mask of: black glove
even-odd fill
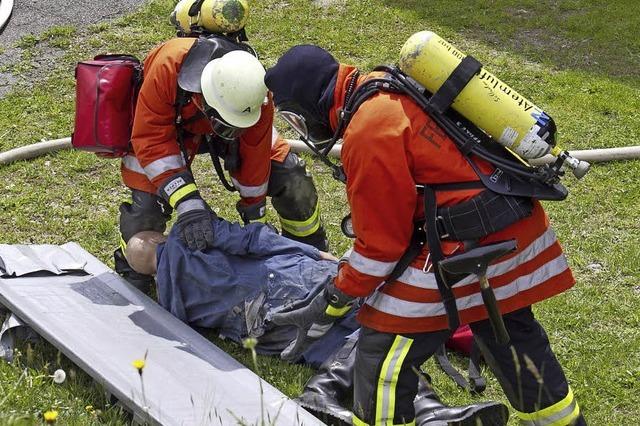
[[[178,212],[178,218],[175,225],[177,228],[181,240],[191,251],[200,250],[204,250],[213,246],[214,238],[213,222],[217,217],[215,214],[201,197],[192,176],[189,172],[185,171],[169,178],[160,186],[159,195],[165,199],[169,204],[173,208]]]
[[[290,362],[295,362],[310,345],[324,335],[332,326],[335,322],[350,311],[355,299],[336,288],[331,280],[313,299],[296,304],[282,312],[273,315],[272,322],[277,325],[291,325],[297,328],[297,337],[281,352],[281,358]]]
[[[208,209],[200,209],[190,210],[180,214],[179,215],[175,225],[179,232],[179,236],[182,242],[192,251],[198,250],[202,251],[213,246],[214,240],[214,235],[213,222],[217,216]]]

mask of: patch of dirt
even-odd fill
[[[312,0],[312,3],[318,6],[326,8],[333,5],[338,4],[344,4],[344,0]]]

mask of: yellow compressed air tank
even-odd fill
[[[525,159],[539,158],[549,153],[555,145],[556,126],[553,120],[541,109],[489,72],[483,67],[469,82],[457,96],[452,105],[454,109],[489,135],[496,141],[512,150]],[[422,31],[411,36],[401,49],[399,66],[401,70],[433,93],[437,91],[466,55],[449,43],[431,31]]]

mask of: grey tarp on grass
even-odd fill
[[[264,418],[267,424],[290,425],[319,425],[323,424],[268,383],[262,382],[263,392],[261,396],[258,376],[134,288],[76,243],[68,243],[59,247],[84,266],[85,274],[75,272],[64,275],[54,275],[49,272],[36,272],[27,276],[0,278],[0,302],[101,384],[135,414],[139,420],[154,424],[175,425],[233,425],[240,420],[247,424],[259,424],[262,418],[261,401],[264,406]],[[144,394],[138,373],[132,365],[133,360],[144,358],[146,352],[147,356],[143,372]],[[12,263],[6,254],[10,250],[5,250],[4,264]]]

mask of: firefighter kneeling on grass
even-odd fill
[[[484,202],[478,173],[492,173],[493,165],[479,158],[472,159],[476,171],[451,139],[409,95],[398,91],[374,90],[367,94],[358,91],[369,79],[386,77],[385,71],[362,75],[355,67],[337,63],[328,52],[312,45],[292,47],[266,74],[265,82],[274,95],[274,103],[285,119],[308,140],[318,142],[343,137],[342,161],[346,178],[346,189],[356,238],[352,253],[335,278],[310,304],[273,317],[274,323],[298,326],[300,339],[312,340],[330,327],[332,321],[349,311],[349,304],[357,297],[367,297],[357,317],[362,326],[355,359],[353,425],[390,425],[415,424],[414,398],[418,388],[420,367],[451,334],[456,322],[469,324],[489,365],[523,425],[586,425],[563,371],[550,346],[545,330],[535,319],[530,305],[569,289],[575,282],[565,257],[540,203],[529,197],[507,197],[504,211],[520,210],[524,213],[496,231],[484,233],[477,242],[482,247],[501,241],[516,239],[518,249],[493,265],[488,272],[510,341],[506,344],[498,343],[481,297],[477,278],[470,274],[443,290],[432,263],[438,249],[445,258],[468,250],[465,244],[450,237],[445,228],[436,228],[436,217],[429,213],[462,205],[468,214],[475,212],[466,201]],[[414,223],[426,223],[427,241],[407,268],[395,279],[389,277],[405,254],[415,232]],[[291,347],[282,356],[291,357],[290,351],[303,349],[304,344]],[[424,185],[424,193],[416,190],[417,182]]]
[[[123,247],[135,233],[146,230],[163,232],[174,209],[178,215],[176,225],[189,249],[203,250],[211,246],[214,238],[211,219],[216,214],[201,197],[189,166],[197,153],[209,152],[219,175],[228,188],[237,190],[241,198],[236,207],[244,223],[264,220],[267,194],[280,217],[283,235],[327,251],[326,235],[320,221],[316,189],[303,161],[294,154],[272,126],[274,107],[263,80],[264,69],[249,46],[241,40],[247,11],[245,1],[199,1],[187,0],[179,3],[172,19],[177,26],[186,13],[209,17],[208,28],[193,26],[181,29],[181,33],[192,32],[191,36],[172,39],[151,50],[144,62],[144,78],[139,92],[131,140],[132,152],[123,157],[121,169],[123,181],[132,191],[132,201],[120,205],[120,229]],[[115,253],[116,270],[135,285],[145,289],[152,281],[152,277],[138,274],[129,267],[120,248]],[[225,181],[223,167],[230,173],[232,185]],[[207,33],[216,29],[228,36]],[[189,10],[194,4],[204,10]],[[224,14],[234,12],[228,20]]]

